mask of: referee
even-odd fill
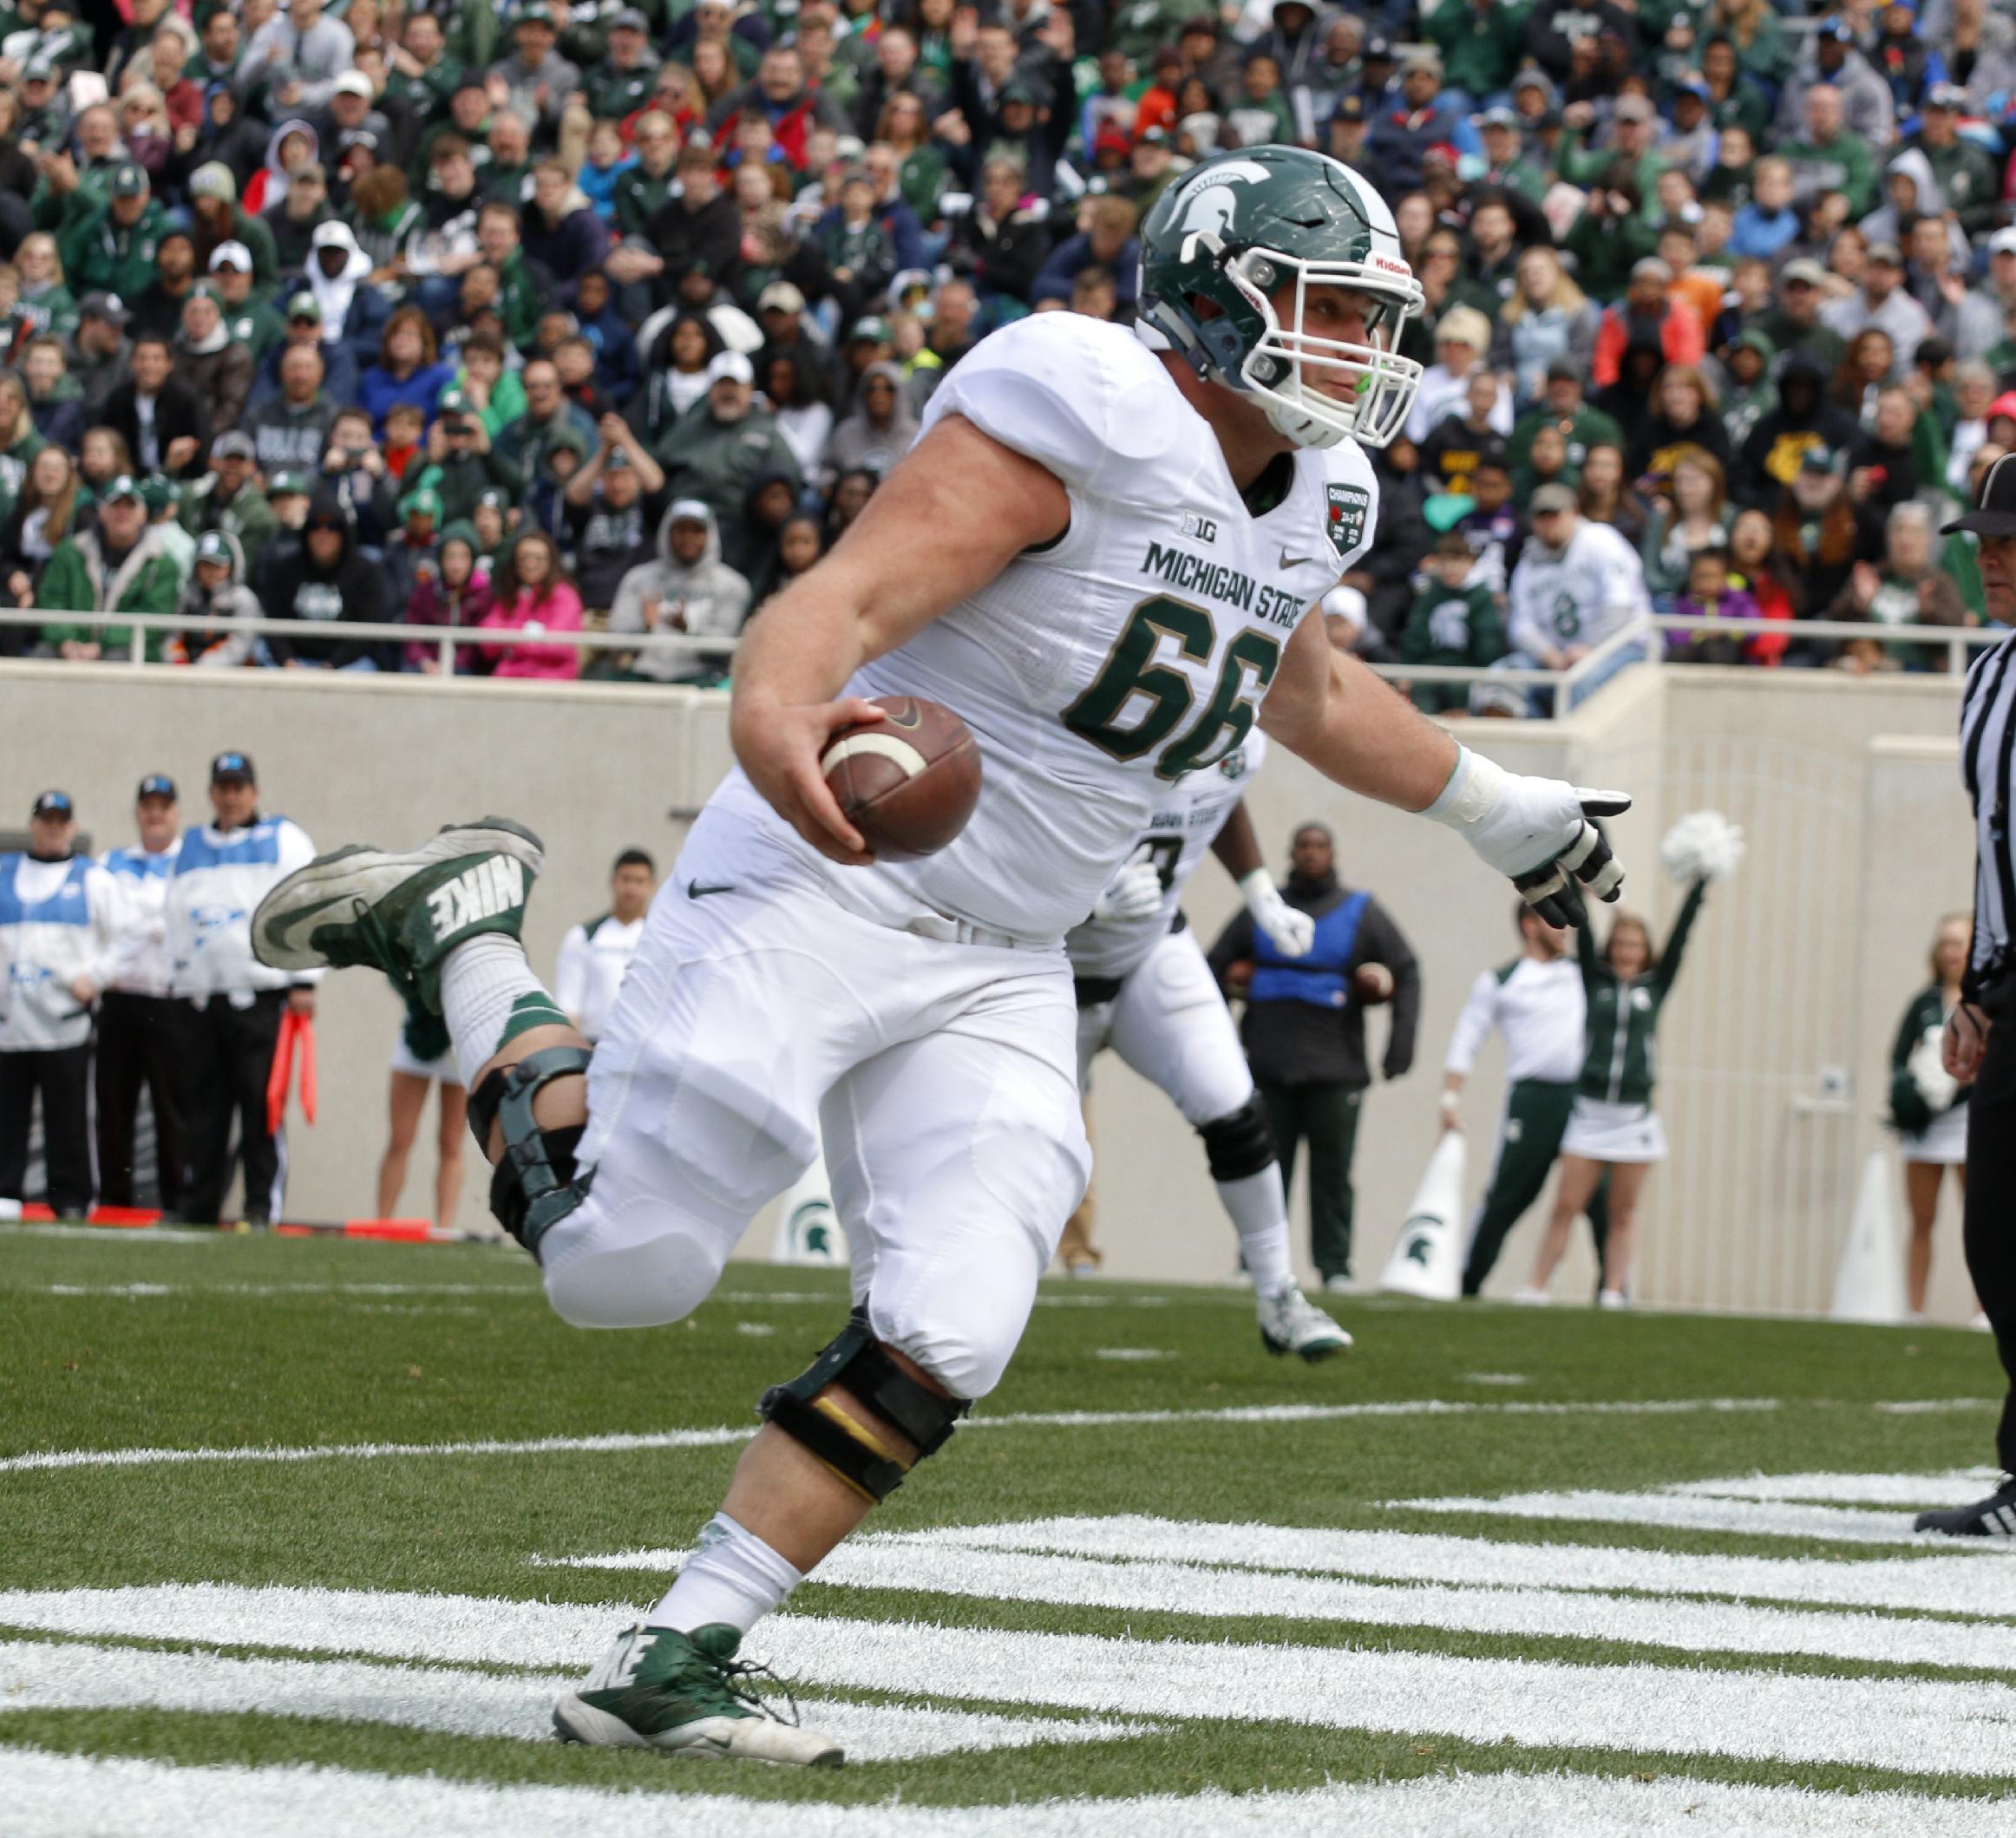
[[[1960,714],[1961,767],[1975,814],[1977,854],[1972,945],[1959,1002],[1946,1023],[1942,1045],[1946,1069],[1963,1084],[1973,1084],[1967,1128],[1964,1242],[1968,1271],[1993,1331],[2004,1370],[2016,1380],[2016,1247],[2007,1230],[2006,1209],[2016,1179],[2016,839],[2012,836],[2012,769],[2016,762],[2016,634],[1976,657],[1967,674]],[[1987,610],[1993,621],[2016,625],[2016,455],[1995,461],[1982,480],[1975,508],[1943,530],[1973,532]],[[2010,1478],[1989,1497],[1962,1508],[1921,1514],[1914,1528],[1958,1536],[2016,1537],[2016,1389],[2004,1404],[1997,1437],[1999,1463]]]

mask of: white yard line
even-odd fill
[[[1469,1741],[1890,1768],[1906,1772],[2006,1776],[2016,1750],[2016,1691],[1997,1684],[1817,1677],[1646,1665],[1601,1666],[1293,1645],[1158,1642],[785,1615],[766,1622],[749,1650],[798,1686],[894,1691],[916,1697],[1051,1706],[1114,1717],[1190,1717],[1450,1736]],[[19,1592],[0,1596],[0,1622],[79,1634],[115,1632],[219,1644],[377,1652],[410,1658],[580,1667],[601,1652],[620,1611],[465,1597],[160,1585],[116,1591]]]
[[[236,1659],[210,1654],[30,1642],[0,1643],[0,1710],[151,1708],[199,1712],[245,1712],[397,1725],[449,1735],[552,1741],[551,1705],[580,1675],[510,1676],[345,1660]],[[859,1760],[895,1760],[1053,1743],[1083,1743],[1149,1733],[1155,1726],[1112,1721],[1016,1717],[921,1707],[801,1699],[803,1721],[839,1740]],[[599,1618],[605,1634],[613,1631],[605,1610]]]
[[[167,1284],[137,1282],[100,1285],[56,1284],[13,1287],[10,1293],[37,1293],[71,1298],[151,1298],[175,1296],[207,1298],[225,1296],[255,1298],[313,1295],[382,1297],[428,1295],[528,1298],[544,1301],[544,1292],[536,1284],[514,1285],[437,1283]]]
[[[1725,1603],[1659,1600],[1560,1586],[1480,1586],[1466,1573],[1452,1583],[1408,1585],[1352,1582],[1303,1574],[1207,1567],[1188,1561],[1120,1561],[899,1541],[844,1544],[818,1567],[822,1584],[1237,1619],[1258,1618],[1414,1627],[1525,1638],[1585,1639],[1640,1644],[1683,1652],[1814,1656],[1895,1665],[1926,1665],[2000,1671],[2016,1671],[2016,1627]],[[627,1553],[605,1566],[576,1559],[575,1567],[676,1569],[677,1565],[635,1565]],[[1559,1573],[1573,1569],[1575,1553],[1565,1548],[1548,1553]]]
[[[1613,1547],[1498,1541],[1442,1534],[1198,1523],[1135,1516],[1066,1518],[868,1536],[858,1542],[893,1546],[959,1546],[1314,1573],[1518,1588],[1539,1587],[1749,1598],[1810,1606],[1898,1609],[1970,1616],[2005,1610],[2016,1615],[2016,1601],[1985,1600],[1980,1577],[1961,1558],[1979,1553],[1991,1540],[1950,1541],[1928,1556],[1864,1560],[1765,1558]],[[622,1553],[612,1559],[547,1561],[670,1573],[681,1553],[662,1550]]]
[[[185,1838],[193,1830],[231,1833],[291,1830],[308,1821],[319,1835],[442,1838],[624,1838],[675,1827],[730,1838],[1337,1838],[1339,1833],[1378,1833],[1380,1838],[1640,1838],[1712,1833],[1718,1838],[1889,1838],[1906,1830],[1922,1838],[1984,1838],[1998,1812],[1992,1802],[1928,1799],[1892,1793],[1841,1795],[1665,1778],[1651,1782],[1571,1775],[1437,1775],[1404,1782],[1329,1787],[1301,1793],[1057,1800],[1029,1805],[940,1809],[896,1804],[846,1807],[743,1800],[674,1789],[720,1776],[670,1763],[660,1790],[510,1786],[305,1767],[178,1766],[167,1762],[57,1755],[0,1749],[0,1775],[12,1838]]]
[[[1387,1504],[1407,1510],[1542,1520],[1579,1521],[1725,1532],[1753,1536],[1949,1547],[1953,1541],[1911,1531],[1911,1514],[1899,1510],[1870,1510],[1764,1501],[1725,1500],[1694,1495],[1582,1490],[1517,1494],[1496,1498],[1456,1496],[1393,1501]],[[1968,1540],[1982,1555],[2016,1555],[2004,1547],[2016,1540]]]
[[[575,1453],[598,1454],[727,1445],[746,1441],[755,1430],[744,1425],[648,1433],[431,1443],[363,1443],[297,1446],[42,1451],[0,1458],[0,1473],[102,1467],[409,1457]],[[1456,1403],[1426,1399],[1378,1403],[1238,1407],[1216,1410],[1001,1414],[970,1418],[960,1433],[1008,1428],[1091,1428],[1141,1425],[1235,1423],[1253,1425],[1456,1415],[1658,1415],[1767,1411],[1779,1408],[1776,1399],[1718,1399],[1568,1403]]]
[[[1765,1475],[1669,1483],[1658,1489],[1663,1495],[1772,1501],[1878,1505],[1919,1509],[1968,1503],[1993,1490],[2001,1479],[2000,1470],[1984,1467],[1922,1475],[1819,1473]]]

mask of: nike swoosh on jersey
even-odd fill
[[[1319,559],[1313,556],[1292,556],[1283,548],[1277,566],[1284,571],[1304,566]]]
[[[689,899],[696,901],[710,895],[735,891],[735,884],[703,884],[693,882],[688,884],[686,890]]]

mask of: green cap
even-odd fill
[[[107,506],[121,498],[128,498],[144,504],[145,500],[140,483],[129,474],[121,474],[109,481],[101,494],[100,502]]]
[[[311,291],[304,290],[289,298],[286,309],[286,317],[290,319],[305,317],[319,322],[323,316],[318,301]]]
[[[180,496],[180,489],[174,482],[160,474],[151,474],[140,484],[139,495],[151,514],[178,506]]]
[[[402,501],[400,507],[402,520],[421,513],[427,514],[438,522],[442,515],[442,500],[438,492],[429,487],[422,487],[406,496]]]
[[[280,472],[275,474],[267,487],[268,499],[279,495],[311,495],[311,488],[307,474],[298,470]]]
[[[135,162],[120,164],[114,171],[110,183],[110,194],[115,198],[146,196],[151,193],[151,183],[145,169]]]

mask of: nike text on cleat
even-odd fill
[[[555,1704],[553,1722],[561,1740],[595,1746],[646,1749],[706,1759],[746,1759],[801,1766],[839,1766],[845,1756],[839,1743],[802,1727],[780,1717],[744,1682],[765,1669],[735,1658],[740,1635],[733,1626],[717,1623],[686,1632],[638,1625],[625,1630],[589,1677]]]
[[[1273,1294],[1259,1297],[1256,1305],[1262,1342],[1269,1352],[1280,1357],[1292,1352],[1312,1363],[1345,1352],[1353,1345],[1352,1337],[1305,1297],[1298,1285],[1291,1282]]]
[[[2011,1478],[1988,1497],[1961,1508],[1923,1512],[1914,1521],[1914,1531],[1959,1537],[2016,1538],[2016,1478]]]
[[[508,820],[492,817],[471,824],[450,825],[418,848],[396,853],[356,844],[322,856],[277,884],[255,911],[252,928],[254,953],[270,966],[290,970],[364,965],[380,970],[403,992],[437,1010],[439,968],[449,952],[468,939],[491,932],[517,938],[531,884],[543,865],[543,847],[533,833]]]

